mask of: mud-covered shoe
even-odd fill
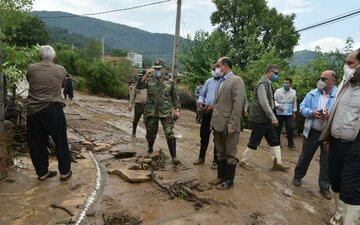
[[[243,168],[244,169],[248,170],[252,170],[252,167],[247,163],[243,161],[240,161],[239,166]]]
[[[291,168],[288,166],[286,166],[281,163],[278,163],[276,157],[273,162],[273,166],[272,169],[275,170],[279,171],[288,172],[288,170]]]
[[[320,193],[325,199],[331,200],[332,198],[332,197],[331,193],[329,189],[322,189],[321,188]]]
[[[221,183],[216,186],[216,189],[221,190],[225,190],[229,189],[233,187],[233,180],[229,180],[225,181]]]
[[[146,154],[145,153],[145,158],[150,158],[150,157],[153,152],[152,150],[148,150]]]
[[[223,183],[224,179],[223,181],[223,178],[216,178],[216,179],[210,182],[209,183],[213,185],[218,185],[222,183]]]
[[[173,158],[172,159],[172,163],[173,165],[177,165],[181,164],[180,160],[175,157]]]
[[[332,225],[340,225],[344,224],[342,222],[342,217],[341,217],[337,219],[335,215],[335,213],[330,219],[327,224]]]
[[[211,169],[215,169],[214,170],[218,168],[218,166],[216,162],[213,162],[211,166]]]
[[[292,183],[294,183],[292,184],[298,187],[302,185],[302,183],[301,179],[294,178]]]
[[[197,161],[193,162],[193,165],[197,165],[204,164],[205,160],[204,159],[200,159],[200,157]]]

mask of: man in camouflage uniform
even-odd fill
[[[165,69],[164,60],[158,59],[154,62],[154,66],[144,75],[139,84],[140,88],[146,88],[148,96],[146,102],[144,115],[146,128],[146,138],[148,142],[148,149],[147,154],[150,155],[153,151],[153,147],[158,130],[158,122],[161,121],[163,127],[172,161],[174,165],[181,163],[176,157],[176,139],[173,131],[174,121],[180,117],[180,104],[174,80],[165,73],[166,67]]]

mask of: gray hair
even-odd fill
[[[53,61],[55,59],[56,55],[55,50],[49,45],[42,45],[44,46],[40,46],[39,51],[40,59],[42,60]]]

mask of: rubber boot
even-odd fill
[[[255,150],[248,147],[247,146],[242,155],[242,158],[239,164],[239,165],[245,169],[250,170],[251,168],[249,164],[248,165],[248,161],[252,155]]]
[[[172,160],[172,164],[177,165],[179,165],[181,163],[176,157],[176,139],[170,139],[168,140],[167,141],[167,142],[169,150]]]
[[[232,165],[226,164],[225,170],[224,181],[220,184],[216,186],[216,189],[220,190],[224,190],[229,189],[233,187],[234,180],[236,168],[237,165]]]
[[[334,225],[341,225],[342,223],[342,218],[344,203],[343,201],[339,199],[339,193],[337,193],[333,192],[333,197],[335,205],[335,211],[334,215],[330,218],[329,223],[329,224]]]
[[[155,140],[148,140],[148,150],[146,154],[146,156],[148,159],[153,152],[153,147]]]
[[[281,159],[281,150],[280,146],[274,146],[270,147],[270,152],[272,153],[273,163],[273,168],[271,169],[275,170],[287,172],[290,168],[289,166],[286,166],[282,164]]]
[[[360,225],[360,205],[356,205],[344,204],[343,219],[343,225]]]
[[[209,183],[212,183],[210,184],[216,185],[221,184],[224,180],[226,164],[226,160],[218,160],[217,163],[218,167],[217,168],[217,178]]]

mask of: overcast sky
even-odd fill
[[[274,7],[280,12],[284,14],[296,13],[295,25],[298,30],[305,27],[348,12],[360,9],[360,0],[268,0],[269,7]],[[171,1],[160,4],[142,8],[93,16],[100,19],[122,24],[152,32],[174,34],[175,27],[176,7],[176,0]],[[302,49],[314,50],[317,45],[324,51],[339,49],[343,48],[345,44],[346,38],[350,36],[354,39],[356,48],[360,47],[360,13],[358,15],[339,22],[306,31],[300,33],[301,37],[298,45],[294,50],[304,50]],[[34,0],[33,10],[60,11],[81,15],[82,14],[99,12],[126,8],[156,2],[162,0],[50,0]],[[183,0],[182,11],[181,35],[186,37],[186,34],[194,35],[195,31],[202,29],[210,32],[215,28],[211,26],[210,19],[210,15],[216,9],[211,0]]]

